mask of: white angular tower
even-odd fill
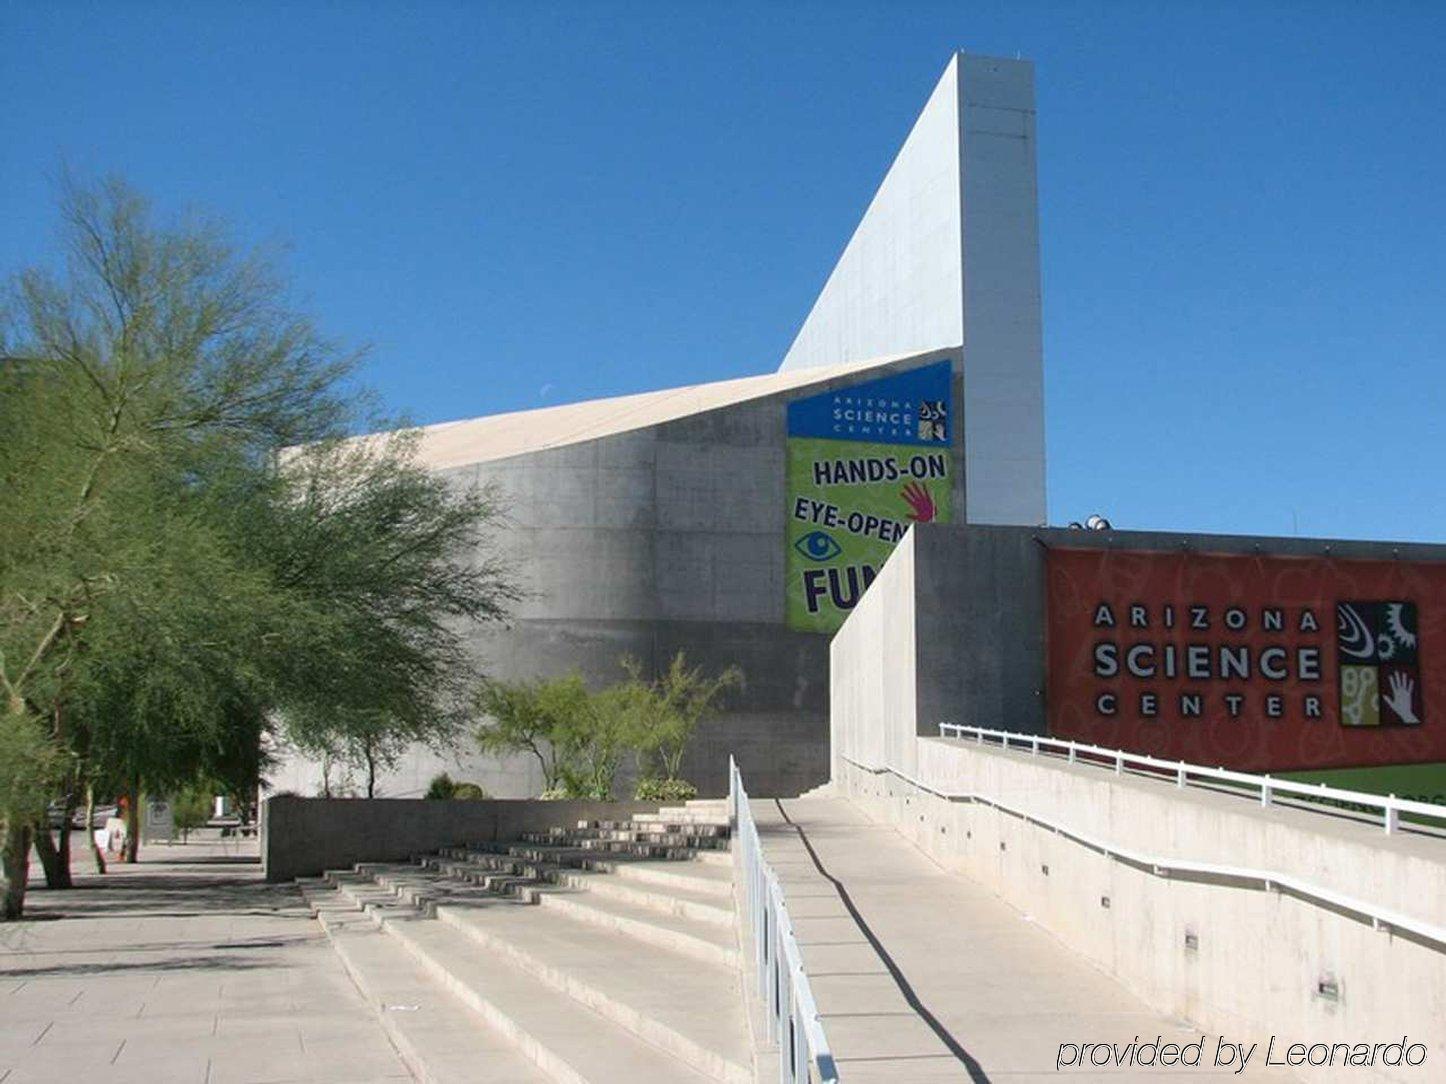
[[[1041,323],[1033,63],[958,54],[951,60],[798,333],[780,368],[799,369],[963,345],[966,520],[973,523],[1041,524],[1046,517]]]

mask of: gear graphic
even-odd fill
[[[1378,635],[1377,640],[1377,652],[1378,658],[1382,661],[1387,661],[1394,657],[1396,652],[1396,643],[1389,634],[1383,632]]]
[[[1387,608],[1387,628],[1390,636],[1393,641],[1408,649],[1416,647],[1417,639],[1416,634],[1406,627],[1404,613],[1405,607],[1403,603],[1388,603]]]

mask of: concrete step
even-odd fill
[[[541,918],[543,926],[571,927],[574,923],[560,915],[542,916],[539,909],[496,897],[451,905],[436,914],[437,922],[400,901],[384,886],[338,877],[335,893],[353,914],[396,938],[415,962],[432,978],[509,1039],[550,1078],[570,1084],[599,1084],[646,1079],[689,1081],[738,1079],[687,1068],[697,1064],[691,1057],[679,1061],[675,1049],[691,1050],[687,1036],[676,1035],[668,1025],[649,1021],[638,1010],[595,993],[586,999],[578,997],[579,984],[541,970],[529,956],[508,951],[460,926],[451,912],[462,912],[472,921],[483,915],[517,914],[524,919],[523,928]],[[612,942],[606,944],[612,955],[611,967],[636,969],[636,956]],[[390,881],[402,878],[401,872],[378,872]],[[718,1060],[704,1049],[704,1066]],[[660,1034],[667,1044],[653,1041]],[[673,956],[658,948],[657,955]]]
[[[687,886],[641,883],[618,878],[611,873],[553,864],[518,860],[505,855],[449,847],[445,853],[421,859],[422,865],[455,878],[478,883],[501,880],[514,882],[516,893],[526,898],[530,890],[554,886],[585,890],[597,896],[618,900],[661,913],[686,918],[715,927],[732,930],[735,924],[735,914],[730,900],[723,898],[711,885],[703,892]],[[531,892],[531,899],[541,899],[541,892]]]
[[[508,856],[520,862],[548,863],[578,867],[586,862],[598,860],[601,856],[596,850],[588,848],[535,843],[484,842],[461,848],[444,848],[441,853],[456,857],[459,853],[490,853]],[[698,850],[663,848],[659,854],[647,848],[641,848],[641,853],[622,851],[608,851],[605,856],[610,860],[619,862],[635,860],[706,864],[732,868],[733,862],[730,850]]]
[[[397,899],[429,916],[434,914],[437,904],[448,902],[475,902],[502,899],[511,902],[536,903],[529,890],[545,883],[529,879],[496,874],[478,879],[449,876],[418,863],[405,866],[390,865],[358,864],[357,873],[371,878],[378,885],[394,894]]]
[[[661,819],[655,815],[643,814],[630,820],[622,821],[599,820],[595,821],[580,821],[574,828],[578,831],[613,831],[682,834],[693,834],[703,836],[728,835],[730,827],[727,822],[717,823],[712,820],[702,820],[689,818],[679,819]],[[569,829],[556,829],[564,831]]]
[[[518,838],[524,843],[543,844],[589,848],[611,844],[639,844],[674,849],[728,850],[729,842],[727,836],[694,834],[683,832],[653,832],[595,828],[591,829],[555,829],[548,832],[524,833]]]
[[[571,882],[544,882],[516,890],[517,899],[541,904],[575,921],[628,937],[650,947],[659,947],[733,970],[741,966],[736,937],[731,925],[726,927],[647,907],[633,901],[599,895],[589,890],[593,885],[608,880],[608,874],[573,875]],[[438,903],[484,901],[495,896],[465,879],[469,872],[462,863],[440,859],[448,868],[428,866],[358,866],[358,871],[392,893],[398,900],[432,916]]]
[[[559,912],[572,920],[631,938],[643,945],[658,947],[730,970],[737,970],[741,965],[739,950],[733,930],[673,914],[669,914],[625,900],[600,895],[593,891],[575,888],[554,890],[538,894],[542,909]]]
[[[584,862],[606,857],[612,860],[659,860],[683,863],[701,859],[705,855],[717,856],[714,861],[731,865],[730,852],[653,846],[645,844],[609,842],[586,846],[540,842],[501,842],[475,844],[464,849],[469,851],[502,854],[519,860],[577,866]]]
[[[643,859],[690,860],[695,853],[693,848],[682,846],[668,846],[643,842],[604,840],[582,840],[575,842],[560,842],[549,839],[503,843],[495,845],[500,851],[520,857],[541,860],[560,860],[566,856],[565,852],[574,852],[574,857],[584,858],[605,854]]]
[[[568,1084],[630,1084],[643,1080],[701,1082],[711,1078],[664,1050],[646,1042],[589,1007],[569,997],[497,953],[479,951],[477,942],[449,924],[412,915],[382,917],[381,926],[435,982],[515,1044],[519,1053],[552,1080]],[[513,905],[511,909],[531,916],[537,911]]]
[[[730,827],[730,817],[726,810],[717,812],[685,811],[660,811],[656,813],[637,813],[631,818],[634,823],[641,824],[653,823],[699,825],[726,828]]]
[[[731,869],[733,865],[732,851],[698,851],[693,854],[692,860],[696,862],[727,867]]]
[[[633,882],[618,878],[611,873],[586,870],[560,870],[553,879],[554,883],[587,890],[595,896],[618,900],[654,911],[686,918],[708,925],[729,930],[734,930],[736,918],[732,906],[715,892],[709,891],[700,892],[690,888]]]
[[[543,870],[549,867],[579,868],[711,896],[731,898],[733,867],[731,854],[727,852],[699,851],[691,853],[688,858],[647,859],[632,855],[601,854],[586,849],[529,844],[521,845],[484,843],[464,848],[444,848],[441,853],[447,857],[484,863],[484,855],[500,859],[503,867],[514,872]]]
[[[453,903],[437,907],[437,920],[459,931],[533,977],[591,1009],[638,1038],[686,1062],[707,1077],[736,1084],[752,1084],[751,1051],[742,1005],[739,970],[658,948],[642,956],[634,946],[617,938],[599,937],[596,929],[554,911],[551,907],[481,907]]]
[[[729,901],[732,897],[732,863],[615,861],[603,859],[584,860],[584,868],[597,872],[610,874],[622,880],[660,887],[671,890],[680,890]]]
[[[555,868],[542,863],[524,862],[501,855],[478,855],[476,861],[439,854],[423,857],[418,860],[420,865],[450,878],[479,886],[492,893],[520,899],[526,902],[535,902],[535,890],[550,886],[553,882],[552,873]]]
[[[717,798],[715,799],[692,799],[681,805],[660,806],[657,812],[660,815],[684,816],[688,815],[721,817],[726,819],[729,813],[728,798]]]
[[[651,839],[661,836],[681,835],[702,838],[728,838],[729,826],[708,823],[682,822],[597,821],[593,822],[580,822],[576,827],[548,829],[553,833],[585,837],[636,838],[640,836]]]
[[[728,836],[725,829],[715,826],[684,826],[659,824],[654,826],[641,825],[572,827],[568,828],[552,828],[542,832],[523,833],[519,839],[534,841],[539,838],[584,839],[605,839],[630,842],[657,843],[686,846],[688,843],[672,844],[671,840],[720,840],[726,845]]]
[[[432,1084],[542,1084],[551,1079],[526,1057],[506,1034],[489,1026],[432,979],[394,938],[388,936],[368,917],[346,905],[339,907],[338,891],[316,878],[301,887],[351,980],[376,1013],[378,1021],[416,1081]]]

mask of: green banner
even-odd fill
[[[944,362],[790,404],[786,496],[786,624],[792,629],[828,633],[836,631],[881,568],[896,543],[913,522],[948,522],[951,518],[952,464],[948,421],[950,365]]]

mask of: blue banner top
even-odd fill
[[[875,443],[938,446],[948,446],[950,438],[951,387],[951,362],[947,360],[796,400],[788,405],[788,436],[809,437]]]

